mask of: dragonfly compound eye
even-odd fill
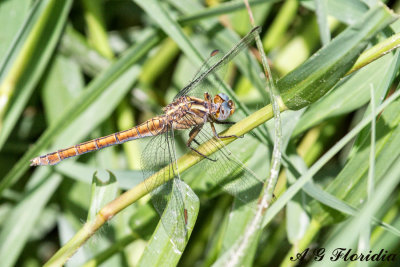
[[[229,106],[229,102],[224,102],[220,105],[219,109],[218,118],[216,118],[220,121],[226,120],[231,114],[232,112],[233,114],[231,107]]]
[[[220,103],[227,102],[229,101],[229,97],[225,94],[224,93],[220,93],[214,97],[214,103],[218,104]]]

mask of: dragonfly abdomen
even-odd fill
[[[161,116],[150,119],[143,123],[130,129],[118,132],[113,134],[98,138],[63,149],[41,156],[35,158],[31,160],[31,166],[48,165],[54,165],[65,159],[101,149],[106,147],[123,143],[131,140],[158,135],[165,132],[167,127],[165,127],[166,123],[164,116]]]

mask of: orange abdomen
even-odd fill
[[[78,144],[74,146],[41,156],[35,158],[31,160],[31,166],[48,165],[54,165],[67,158],[76,156],[93,151],[94,151],[110,146],[123,143],[131,140],[158,135],[166,131],[167,127],[165,127],[166,123],[164,116],[160,116],[151,119],[137,126],[127,130],[119,132],[106,136],[94,139],[93,140]]]

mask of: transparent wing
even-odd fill
[[[212,55],[215,53],[213,52],[210,58],[205,62],[191,82],[186,86],[176,95],[174,99],[178,98],[185,95],[196,95],[198,87],[203,93],[207,91],[203,88],[214,88],[218,87],[220,80],[217,76],[217,71],[228,64],[232,59],[253,41],[256,35],[260,33],[262,27],[255,27],[232,48],[224,56],[219,53]]]
[[[174,148],[173,132],[170,130],[164,134],[151,138],[144,151],[142,157],[143,174],[146,187],[151,195],[152,204],[160,216],[162,224],[174,245],[182,252],[186,243],[187,233],[185,214],[187,211],[185,208],[182,194],[181,185],[176,179],[180,179],[178,171],[175,164],[176,160]],[[147,178],[160,171],[161,175],[159,179],[165,181],[162,185],[153,190],[156,182]],[[175,178],[170,179],[171,176]]]
[[[202,125],[201,131],[197,135],[192,143],[192,147],[196,149],[201,145],[205,148],[205,154],[215,152],[208,157],[211,159],[204,159],[201,164],[204,164],[207,171],[207,175],[212,177],[217,185],[222,187],[222,189],[235,197],[243,203],[247,203],[258,197],[263,185],[263,181],[257,177],[255,173],[249,169],[222,143],[220,139],[215,138],[209,123]],[[191,116],[185,116],[188,122],[192,120]]]

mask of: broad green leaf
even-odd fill
[[[183,252],[184,247],[178,248],[176,244],[171,244],[170,238],[166,232],[161,222],[161,220],[148,244],[138,265],[139,266],[176,266]],[[185,246],[191,234],[198,215],[199,205],[199,200],[195,194],[188,185],[176,179],[176,182],[180,183],[179,187],[183,190],[183,201],[186,208],[187,206],[187,224],[186,222],[187,230],[187,239],[184,245]],[[175,205],[178,203],[171,203],[171,200],[168,205]]]
[[[277,82],[277,87],[280,91],[284,103],[290,109],[299,109],[309,105],[319,99],[329,91],[347,72],[353,65],[358,56],[366,46],[371,38],[375,36],[378,32],[395,20],[394,14],[384,6],[380,5],[370,10],[355,24],[349,27],[334,39],[328,45],[316,52],[313,56],[300,66],[285,76]]]
[[[309,107],[300,120],[293,135],[297,135],[302,132],[311,127],[331,117],[342,115],[350,112],[360,107],[368,102],[370,98],[369,89],[372,84],[378,93],[376,98],[381,99],[386,93],[393,80],[398,68],[400,62],[399,58],[400,54],[397,52],[395,53],[391,53],[373,62],[344,80],[345,81],[339,83],[330,93]]]

